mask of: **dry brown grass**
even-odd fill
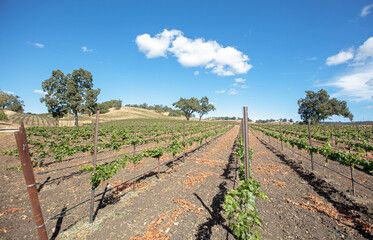
[[[14,207],[7,210],[3,211],[0,211],[0,216],[3,215],[12,213],[25,209],[23,208],[18,208]]]
[[[217,161],[205,158],[195,158],[193,159],[196,163],[201,164],[205,164],[213,167],[217,167],[221,168],[224,167],[224,164]]]
[[[183,189],[188,189],[192,187],[195,183],[196,182],[204,182],[207,178],[207,177],[211,175],[215,174],[217,173],[209,172],[203,172],[199,171],[197,176],[194,176],[190,174],[188,174],[188,176],[184,181],[183,179],[183,183],[187,184],[187,186]]]
[[[283,187],[287,185],[285,184],[287,183],[276,180],[272,180],[268,178],[264,179],[264,184],[268,184],[266,183],[270,182],[275,185],[279,187]]]
[[[324,214],[333,219],[339,224],[346,225],[344,226],[352,227],[356,226],[362,229],[369,234],[373,234],[373,225],[369,223],[363,221],[357,217],[344,214],[340,213],[335,207],[330,204],[327,204],[318,198],[311,194],[303,198],[307,200],[307,202],[297,203],[287,198],[283,198],[287,202],[300,207],[314,212],[318,212]]]
[[[154,118],[158,119],[171,118],[169,117],[164,115],[156,112],[153,110],[148,110],[139,108],[129,107],[121,107],[123,108],[117,110],[113,108],[109,109],[109,112],[101,115],[99,116],[104,120],[108,119],[113,120],[132,119],[137,118]]]
[[[136,182],[134,181],[128,182],[124,184],[121,183],[124,183],[123,182],[119,180],[117,181],[113,181],[109,183],[109,186],[114,187],[118,185],[119,185],[121,186],[116,187],[113,191],[113,196],[114,198],[118,198],[121,196],[121,192],[126,190],[130,188],[132,188],[132,190],[136,190],[143,191],[148,185],[148,183],[144,182]]]
[[[132,238],[129,240],[167,240],[172,238],[171,234],[169,233],[170,227],[174,224],[181,214],[192,211],[196,212],[197,215],[199,215],[203,212],[203,208],[198,208],[194,205],[182,199],[173,199],[173,201],[181,206],[171,211],[169,211],[159,216],[156,220],[149,224],[146,228],[147,232],[143,235]]]
[[[285,171],[282,169],[286,166],[274,164],[263,164],[260,166],[253,167],[255,173],[256,172],[263,172],[267,175],[277,173],[275,172],[279,172],[281,175],[285,175],[289,173]]]

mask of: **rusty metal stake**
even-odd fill
[[[36,186],[35,177],[33,171],[27,140],[25,132],[24,124],[22,121],[21,125],[20,130],[14,133],[17,145],[18,152],[20,157],[21,163],[26,185],[30,201],[35,222],[38,234],[40,240],[47,240],[48,238],[46,229],[41,209]]]

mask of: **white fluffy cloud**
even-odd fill
[[[363,65],[367,63],[368,63],[373,60],[373,37],[369,37],[361,46],[358,47],[356,51],[352,48],[346,51],[341,51],[337,54],[326,59],[326,63],[329,67],[330,66],[336,65],[348,62],[348,61],[353,59],[353,63],[350,65],[355,66]]]
[[[347,97],[351,100],[359,102],[360,101],[373,101],[373,63],[371,63],[361,66],[356,67],[348,74],[338,77],[335,81],[326,85],[336,87],[341,89],[333,96],[338,97],[342,96]]]
[[[373,37],[370,37],[369,39],[364,42],[364,44],[363,44],[358,48],[357,53],[355,59],[355,61],[361,62],[359,61],[364,61],[370,58],[373,59]]]
[[[346,62],[351,59],[353,59],[354,55],[353,53],[353,49],[350,49],[346,51],[341,51],[337,54],[333,56],[327,58],[326,63],[329,67],[330,66],[341,64]]]
[[[42,90],[36,89],[32,92],[43,95],[46,95],[47,93]]]
[[[27,41],[27,44],[32,45],[39,48],[43,48],[46,46],[44,44],[38,43],[33,43],[29,41]]]
[[[174,40],[175,36],[179,36],[183,33],[181,31],[175,30],[168,31],[166,28],[162,33],[159,33],[154,36],[156,37],[152,37],[148,34],[137,35],[136,39],[136,43],[138,46],[140,51],[144,52],[147,58],[165,57],[170,44],[172,40]]]
[[[148,34],[144,34],[137,36],[136,41],[140,51],[144,53],[147,58],[166,57],[168,53],[175,56],[180,64],[185,67],[196,67],[201,66],[220,76],[228,76],[247,73],[252,67],[249,63],[248,65],[249,57],[231,46],[224,47],[215,41],[206,41],[202,38],[192,39],[185,37],[181,31],[177,30],[170,30],[165,29],[162,33],[159,33],[152,37]]]
[[[348,57],[349,59],[343,62],[345,62],[352,59],[352,63],[348,65],[349,67],[348,72],[339,76],[335,78],[335,80],[325,85],[332,86],[341,89],[333,96],[338,97],[342,96],[354,101],[373,101],[373,37],[369,37],[362,45],[357,48],[355,56],[353,53],[353,49],[350,50],[352,57]]]
[[[226,90],[218,90],[216,91],[215,92],[215,93],[222,94],[222,93],[226,93]]]
[[[88,49],[88,47],[84,46],[81,47],[81,48],[83,52],[93,52],[93,49]]]
[[[365,6],[362,10],[360,16],[363,17],[368,16],[366,15],[370,14],[370,10],[373,6],[373,4],[372,4]]]

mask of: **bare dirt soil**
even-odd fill
[[[94,227],[106,217],[100,215],[106,213],[110,207],[121,206],[121,201],[127,201],[130,196],[139,194],[152,188],[152,184],[162,181],[180,166],[195,161],[186,159],[184,164],[179,158],[174,165],[170,164],[161,168],[159,173],[157,168],[136,182],[135,191],[133,191],[134,185],[133,180],[127,183],[113,193],[108,192],[102,198],[96,197],[95,221],[92,225],[88,224],[89,208],[89,202],[77,207],[69,212],[64,216],[51,220],[46,220],[47,232],[52,239],[64,237],[66,232],[68,239],[75,238],[79,239],[82,233],[70,236],[68,230],[80,224]],[[1,217],[0,222],[0,238],[9,239],[32,239],[37,237],[23,178],[22,171],[4,170],[4,168],[19,165],[19,161],[16,157],[1,156],[2,167],[0,171],[2,183],[0,187],[1,192],[0,199],[2,203],[0,210]],[[45,220],[52,216],[59,213],[81,201],[89,198],[91,191],[89,181],[90,174],[86,172],[80,172],[77,167],[60,171],[53,172],[41,175],[36,175],[38,186],[40,202]],[[109,187],[117,185],[149,169],[157,166],[157,160],[146,157],[138,167],[130,164],[107,183]],[[183,175],[182,179],[178,180],[184,187],[196,181],[202,181],[218,175],[201,170],[195,172],[191,171],[189,175]],[[89,160],[90,156],[76,155],[76,160],[64,161],[48,165],[42,169],[36,168],[35,173],[52,168],[60,168]],[[229,147],[225,149],[227,156],[223,157],[223,162],[229,158],[238,127],[221,136],[217,140],[213,140],[209,145],[228,135]],[[15,148],[14,138],[13,134],[7,134],[6,138],[2,140],[0,150]],[[183,207],[183,211],[188,212],[185,206],[192,207],[185,199],[172,198],[174,203]],[[99,155],[99,159],[110,157],[115,160],[115,155],[120,155],[123,151],[116,153],[112,151],[104,151]],[[136,147],[138,152],[158,144],[156,142]],[[107,184],[102,183],[95,193],[103,192]],[[161,163],[171,159],[170,153],[161,158]],[[214,167],[222,171],[226,163],[221,163]],[[122,150],[129,153],[134,150],[130,146]],[[146,200],[151,200],[145,197],[135,200],[140,203]],[[196,143],[188,149],[195,149],[200,144]],[[205,146],[194,152],[204,152]],[[156,193],[161,194],[163,191],[155,189]],[[172,181],[164,186],[175,184]],[[131,211],[131,207],[125,210]],[[186,157],[190,159],[190,155]]]
[[[264,239],[372,239],[373,209],[373,192],[356,185],[356,193],[353,197],[351,190],[351,181],[344,178],[331,170],[339,172],[350,177],[350,168],[330,161],[327,166],[332,170],[324,169],[325,162],[321,156],[314,156],[315,163],[321,164],[315,165],[312,171],[311,162],[293,153],[283,145],[283,149],[281,153],[281,143],[258,132],[250,133],[250,145],[254,149],[253,162],[254,177],[260,180],[264,192],[269,196],[271,202],[259,201],[258,207],[264,223],[262,234]],[[362,182],[367,186],[373,187],[373,177],[360,170],[354,170],[355,179]],[[295,151],[307,157],[307,153],[296,150]]]
[[[184,162],[182,158],[153,171],[135,182],[129,182],[118,189],[96,198],[94,220],[93,224],[89,224],[89,206],[88,202],[46,223],[49,238],[56,239],[234,239],[222,207],[225,194],[237,186],[237,159],[234,155],[234,142],[239,130],[237,126],[226,133],[186,156]],[[294,158],[290,150],[279,151],[279,144],[272,139],[270,145],[267,137],[250,131],[250,146],[254,149],[253,162],[254,178],[258,179],[265,194],[269,195],[270,201],[258,200],[257,205],[264,224],[261,232],[264,239],[372,239],[372,192],[356,185],[356,196],[352,195],[349,181],[321,167],[311,170],[309,161],[298,157]],[[3,168],[17,165],[18,160],[13,157],[1,156],[0,183],[0,239],[38,239],[23,178],[22,171],[8,171]],[[74,169],[36,175],[44,220],[85,199],[89,199],[90,194],[89,173],[82,173]],[[129,165],[108,182],[108,186],[114,186],[148,169],[157,166],[157,161],[149,158],[145,160],[138,166]],[[0,134],[0,150],[15,148],[13,134]],[[368,186],[372,186],[372,176],[355,169],[355,178]],[[330,162],[327,166],[348,176],[349,168]],[[102,183],[96,192],[102,192],[107,185]],[[171,156],[165,156],[160,162],[168,161]],[[60,167],[71,164],[71,162],[61,162]],[[113,155],[113,152],[106,152],[101,157]],[[322,164],[323,159],[315,157]]]

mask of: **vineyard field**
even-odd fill
[[[37,184],[38,193],[48,235],[53,239],[102,239],[108,237],[112,239],[182,239],[236,239],[230,225],[238,220],[228,218],[227,210],[235,205],[225,197],[240,194],[238,189],[253,188],[256,195],[255,204],[251,206],[257,209],[253,217],[264,226],[258,230],[264,239],[270,239],[274,236],[285,239],[291,236],[308,236],[314,239],[369,239],[372,235],[373,191],[369,190],[373,183],[373,178],[368,164],[359,159],[370,161],[369,145],[372,139],[367,127],[358,134],[355,128],[340,128],[333,136],[333,141],[337,140],[338,144],[327,151],[347,152],[351,154],[340,155],[342,160],[336,161],[330,159],[326,163],[322,150],[325,144],[332,141],[332,137],[323,139],[323,128],[319,126],[312,129],[312,147],[308,145],[307,126],[283,126],[271,125],[249,124],[249,146],[251,154],[251,181],[243,182],[243,144],[239,123],[223,121],[185,121],[165,119],[130,119],[99,124],[97,166],[95,172],[92,163],[94,132],[91,125],[76,127],[25,127]],[[3,183],[1,187],[1,236],[7,239],[37,239],[37,236],[15,144],[13,134],[7,133],[0,138]],[[343,164],[345,158],[352,159],[355,187],[355,195],[352,191],[350,175],[350,165]],[[93,223],[90,223],[90,197],[93,185],[94,193]],[[363,143],[368,151],[363,152],[345,138]],[[312,151],[315,167],[311,168],[310,155]],[[281,138],[284,142],[281,152]]]
[[[57,128],[34,127],[26,129],[30,151],[34,164],[34,170],[37,178],[40,202],[46,219],[89,198],[93,173],[85,170],[91,163],[91,152],[92,148],[91,137],[91,126],[84,126],[78,128],[60,127],[57,134]],[[144,156],[136,164],[129,162],[109,179],[98,182],[95,193],[101,193],[107,188],[123,184],[113,191],[106,194],[110,197],[104,199],[112,204],[120,200],[120,196],[128,190],[145,188],[147,179],[158,179],[172,170],[172,162],[158,168],[158,163],[162,164],[174,159],[173,155],[179,156],[179,162],[182,151],[175,152],[167,151],[174,141],[183,140],[183,121],[132,120],[100,125],[97,164],[99,169],[101,165],[104,171],[123,156],[132,156],[135,152],[136,156],[160,147],[165,149],[158,162],[153,156]],[[4,210],[11,206],[28,204],[22,182],[22,173],[19,169],[17,153],[11,146],[15,147],[13,142],[7,143],[3,142],[2,146],[8,149],[2,149],[3,173],[8,185],[2,185],[2,200],[9,203],[9,206],[3,205]],[[200,146],[231,129],[234,125],[227,123],[211,122],[188,122],[185,126],[185,152],[197,151]],[[85,203],[82,207],[77,207],[66,213],[68,217],[64,221],[65,227],[87,216],[89,212],[89,204]],[[30,209],[22,209],[23,215],[27,213],[27,221],[32,226],[32,218],[30,214]],[[11,214],[5,216],[6,221],[16,224],[21,219],[13,219]],[[136,179],[130,180],[134,177],[140,175],[150,169],[154,169]],[[31,226],[26,235],[35,235]],[[48,232],[53,232],[52,228],[56,224],[49,224]],[[96,210],[99,203],[101,198],[96,197]],[[49,221],[55,223],[59,216],[55,219]]]

